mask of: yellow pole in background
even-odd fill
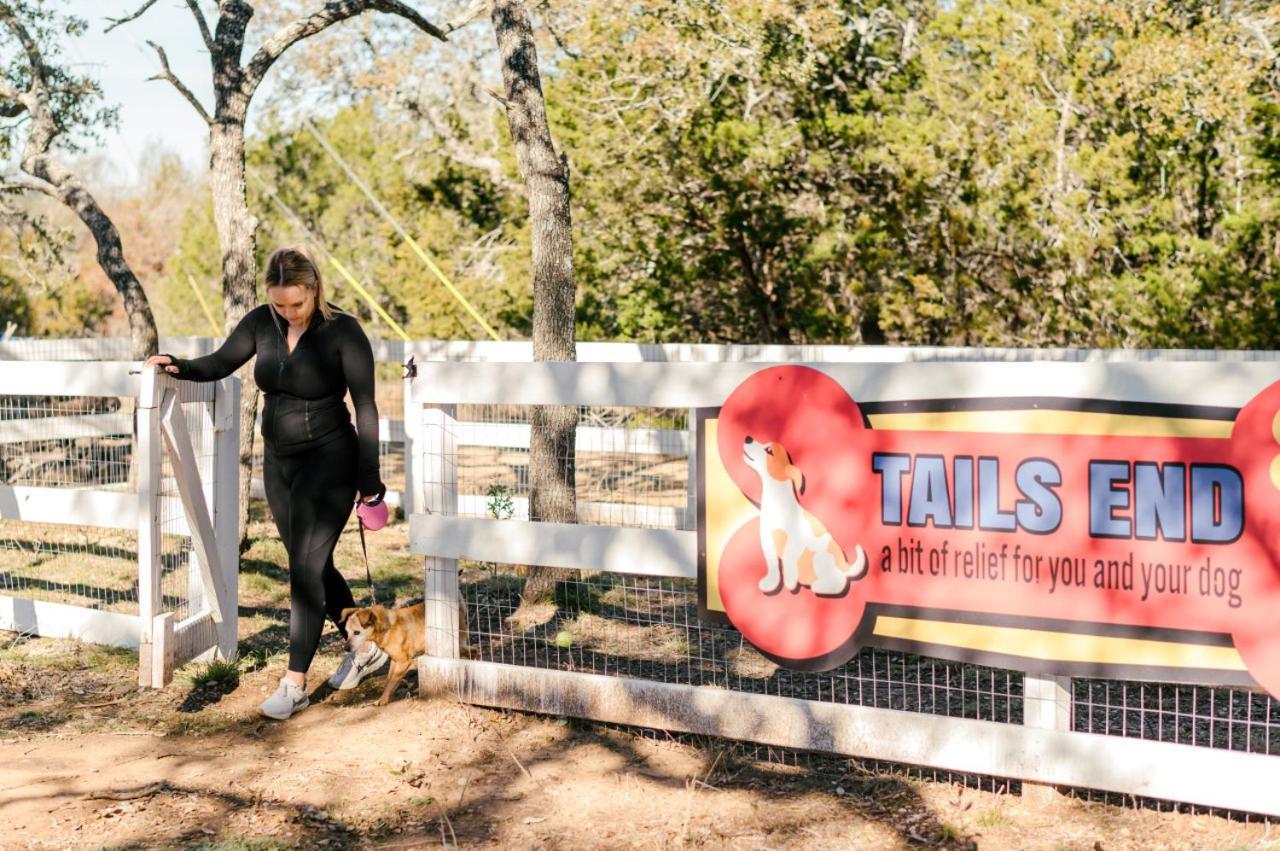
[[[213,331],[213,336],[218,337],[222,336],[224,332],[222,328],[218,325],[210,308],[192,275],[186,272],[186,277]]]
[[[319,132],[308,118],[304,124],[322,147],[400,236],[407,242],[417,255],[453,296],[463,306],[490,337],[497,342],[501,339],[496,333],[484,320],[473,306],[451,282],[391,213],[373,194]]]
[[[403,341],[409,341],[410,338],[400,325],[378,305],[369,292],[365,289],[336,257],[326,251],[327,258],[334,267],[381,318]]]
[[[271,189],[262,178],[255,174],[254,176],[260,186],[272,199],[278,207],[312,242],[352,287],[366,302],[379,318],[383,320],[401,339],[407,342],[411,339],[400,325],[379,305],[373,297],[323,244],[288,205]]]

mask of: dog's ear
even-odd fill
[[[359,609],[353,607],[351,608],[345,608],[341,611],[338,619],[339,623],[344,624],[353,613],[359,611]]]
[[[792,483],[797,495],[803,495],[805,491],[806,481],[803,472],[797,467],[793,465],[787,465],[785,472],[786,476]]]

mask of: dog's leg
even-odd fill
[[[388,679],[383,693],[375,705],[382,706],[388,704],[397,687],[408,671],[411,665],[411,661],[400,662],[395,660],[391,665],[388,675]]]
[[[767,570],[765,577],[760,580],[758,587],[762,593],[771,594],[777,591],[781,578],[779,566],[780,560],[780,550],[786,547],[787,537],[785,531],[776,529],[767,531],[762,525],[760,533],[761,544]]]
[[[837,567],[835,559],[829,551],[825,550],[816,553],[814,559],[814,569],[817,577],[811,587],[814,594],[831,596],[843,593],[847,587],[848,579],[844,573]]]
[[[799,559],[804,550],[802,539],[796,536],[789,536],[786,547],[781,555],[783,586],[789,591],[795,592],[799,585]]]

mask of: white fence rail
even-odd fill
[[[422,691],[455,695],[474,703],[741,739],[765,744],[902,762],[945,770],[1018,779],[1034,786],[1063,785],[1280,816],[1280,752],[1255,753],[1070,730],[1070,678],[1025,675],[1021,723],[1004,723],[633,678],[460,658],[458,613],[461,602],[458,560],[543,565],[591,572],[688,579],[697,576],[697,540],[695,531],[541,523],[462,516],[466,497],[459,494],[456,462],[468,428],[453,419],[458,405],[555,405],[681,408],[719,405],[759,364],[731,363],[419,363],[417,378],[406,381],[405,400],[409,437],[409,492],[418,510],[411,515],[411,550],[424,556],[429,653],[418,663]],[[1275,377],[1275,353],[1248,353],[1231,372],[1203,363],[1144,363],[1142,358],[1081,357],[1082,364],[1010,362],[977,378],[945,362],[870,366],[849,390],[859,401],[889,401],[900,398],[1041,395],[1051,386],[1055,395],[1160,402],[1172,368],[1183,386],[1198,386],[1203,405],[1237,405]],[[687,434],[666,447],[690,446]]]
[[[577,364],[533,364],[529,343],[375,341],[375,356],[382,363],[403,363],[411,354],[418,363],[418,378],[404,382],[404,420],[383,419],[384,441],[405,441],[406,507],[411,509],[411,547],[425,557],[429,652],[418,668],[423,691],[443,691],[479,703],[705,734],[1017,779],[1033,784],[1067,785],[1280,816],[1280,755],[1071,731],[1071,678],[1027,675],[1021,678],[1022,723],[1003,723],[646,680],[459,658],[459,560],[548,565],[587,571],[688,580],[696,575],[697,535],[689,529],[694,501],[683,507],[643,506],[636,522],[664,528],[530,524],[524,499],[512,499],[509,519],[488,519],[485,497],[460,492],[456,460],[463,447],[522,450],[528,447],[528,425],[458,421],[456,405],[570,405],[684,409],[721,403],[731,388],[765,362],[862,363],[869,366],[855,398],[886,401],[924,381],[948,397],[989,394],[993,388],[961,382],[947,362],[978,361],[1009,363],[996,388],[1001,396],[1042,392],[1161,401],[1147,377],[1168,361],[1203,392],[1202,404],[1229,404],[1257,380],[1258,365],[1280,361],[1278,352],[1038,350],[874,347],[579,344]],[[578,430],[578,451],[687,455],[693,480],[692,435],[685,429],[582,428]],[[0,344],[0,359],[128,357],[127,341],[11,341]],[[66,392],[137,393],[122,376],[69,376]],[[184,356],[204,355],[217,344],[209,338],[168,338],[160,348]],[[16,382],[5,393],[47,393],[47,380],[0,371]],[[0,492],[0,508],[8,518],[22,499],[40,501],[42,495],[16,488]],[[583,523],[608,521],[614,505],[582,502],[578,514]],[[1206,381],[1196,362],[1239,364],[1234,376]],[[119,422],[100,420],[56,424],[58,429],[119,429]],[[20,437],[22,426],[0,423],[0,443]],[[110,506],[70,508],[85,517],[107,516]],[[113,627],[104,617],[92,622],[103,632]],[[1102,712],[1128,712],[1128,707],[1104,706]],[[151,633],[168,638],[164,622]],[[215,497],[215,525],[223,503]],[[0,623],[8,610],[0,597]]]
[[[229,657],[235,653],[238,558],[236,532],[239,379],[205,385],[182,383],[130,362],[101,361],[88,363],[0,361],[0,397],[120,397],[131,400],[134,411],[0,418],[0,445],[106,437],[134,437],[129,490],[0,484],[0,520],[137,533],[137,615],[11,595],[0,596],[0,629],[139,648],[139,684],[160,687],[169,681],[175,668],[193,658]],[[185,616],[180,621],[162,594],[162,535],[192,538]],[[212,434],[212,457],[197,457],[182,404],[194,405]],[[167,453],[173,478],[163,478],[162,463]],[[168,482],[178,495],[166,495]]]

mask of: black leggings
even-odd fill
[[[338,620],[342,609],[355,606],[351,590],[333,563],[333,551],[353,509],[355,499],[357,446],[353,433],[298,454],[276,455],[268,449],[264,453],[264,485],[269,506],[288,556],[291,596],[289,639],[289,671],[307,672],[319,644],[325,614],[333,621],[345,638],[345,630]]]

